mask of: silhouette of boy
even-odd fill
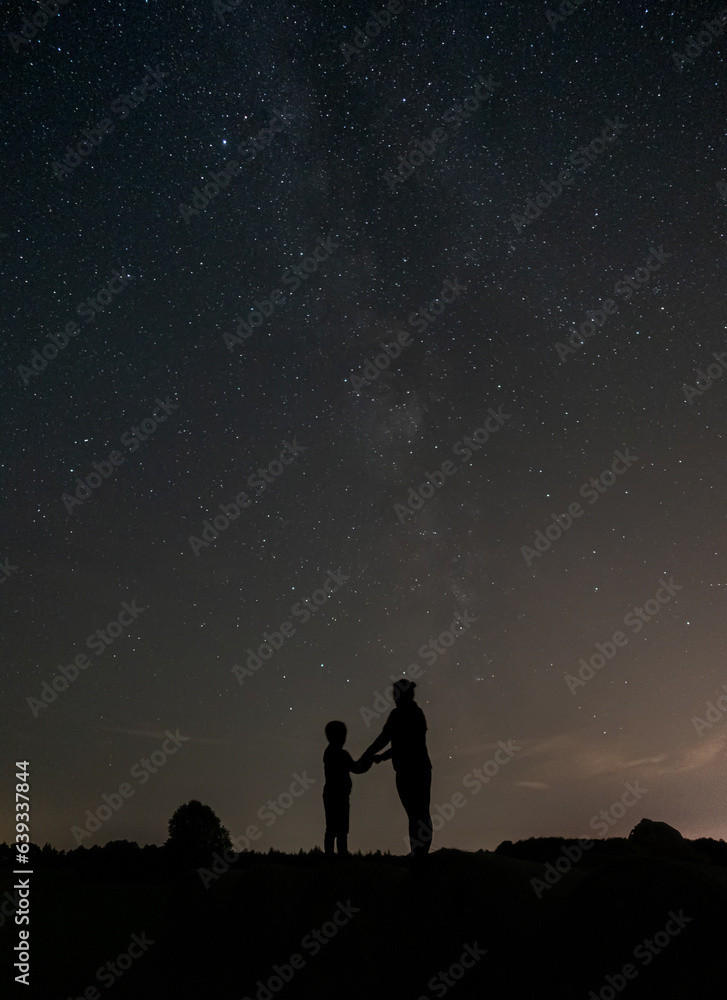
[[[331,721],[324,727],[328,744],[323,756],[325,781],[323,795],[326,824],[324,843],[325,854],[330,857],[334,855],[336,841],[339,855],[348,855],[347,838],[349,830],[349,798],[352,787],[350,773],[363,773],[370,769],[372,762],[370,757],[365,761],[354,761],[348,752],[343,749],[347,735],[347,729],[344,723],[339,721]]]

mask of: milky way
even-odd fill
[[[163,763],[85,845],[117,839],[162,843],[172,811],[193,797],[210,804],[233,835],[260,823],[259,848],[296,849],[322,843],[323,727],[331,718],[345,721],[354,758],[374,739],[388,712],[387,685],[415,664],[433,768],[432,802],[442,808],[434,845],[475,849],[529,836],[601,834],[593,818],[606,812],[610,834],[624,836],[643,816],[666,821],[688,836],[723,836],[723,744],[725,529],[723,425],[726,411],[724,26],[718,8],[682,4],[395,2],[369,10],[358,4],[241,3],[62,5],[50,17],[28,0],[3,14],[4,56],[2,259],[4,282],[2,605],[4,640],[2,739],[6,761],[30,761],[33,841],[73,848],[72,830],[154,752]],[[387,762],[353,780],[351,849],[404,851],[405,820]],[[304,772],[312,782],[290,808],[265,812]],[[636,781],[646,790],[632,807],[610,811]],[[167,760],[168,732],[187,738]]]

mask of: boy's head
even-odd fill
[[[345,723],[338,721],[330,721],[325,728],[325,734],[329,743],[335,746],[342,747],[345,743],[347,735],[347,729]]]

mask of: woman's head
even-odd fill
[[[414,697],[414,690],[416,686],[415,682],[405,678],[395,682],[392,689],[393,698],[398,708],[413,701]]]

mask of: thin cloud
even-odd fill
[[[618,776],[630,777],[636,768],[644,778],[675,775],[702,770],[712,766],[725,749],[727,742],[727,733],[715,733],[674,752],[640,756],[634,753],[636,738],[625,734],[614,747],[593,749],[592,734],[583,729],[541,738],[521,740],[519,745],[523,748],[518,757],[524,770],[527,784],[559,785],[568,782]]]

